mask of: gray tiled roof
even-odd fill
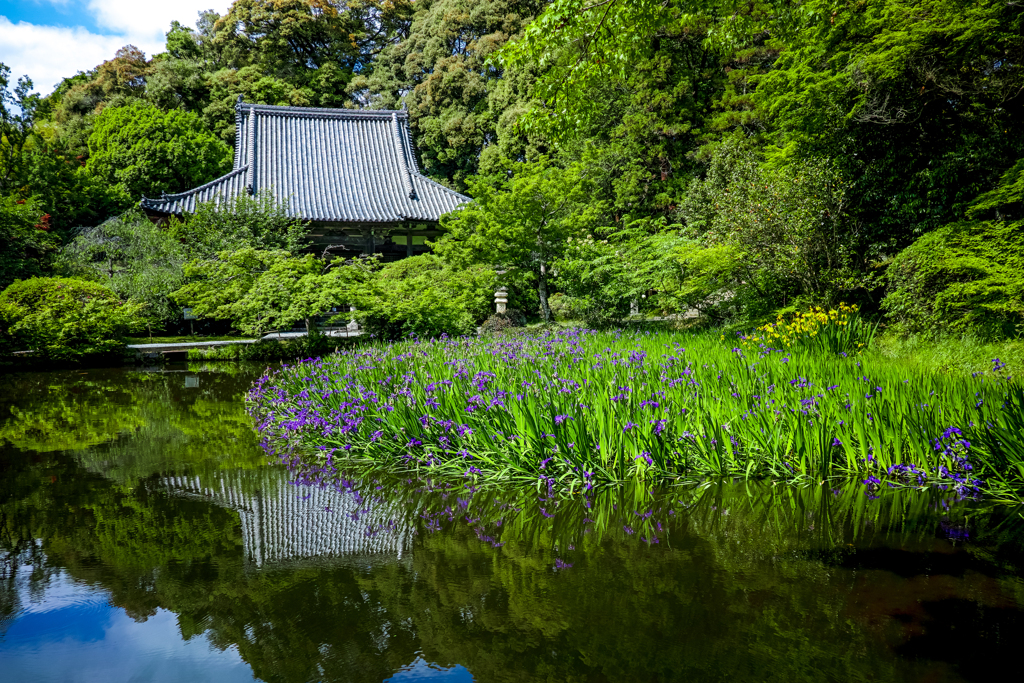
[[[230,173],[198,188],[140,202],[143,209],[166,214],[194,213],[197,203],[266,190],[278,198],[288,199],[289,213],[304,220],[331,222],[399,222],[407,220],[435,221],[469,199],[419,174],[405,111],[300,108],[240,103],[236,110],[236,139],[234,167]]]

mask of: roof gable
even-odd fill
[[[419,174],[405,111],[301,108],[241,103],[236,106],[236,140],[233,170],[225,176],[187,192],[142,200],[141,207],[157,213],[176,214],[195,212],[196,203],[265,190],[288,202],[289,213],[300,219],[322,222],[400,222],[408,220],[435,221],[469,199]]]

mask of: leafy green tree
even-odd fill
[[[71,159],[85,162],[90,154],[88,140],[93,130],[97,115],[107,106],[120,106],[144,96],[150,64],[143,52],[133,45],[127,45],[117,50],[112,59],[105,61],[93,69],[65,79],[48,95],[41,100],[38,107],[37,130],[46,140],[48,147]]]
[[[228,144],[234,140],[234,104],[239,93],[249,102],[277,105],[343,107],[355,104],[347,89],[355,76],[369,74],[381,49],[406,33],[412,4],[406,0],[358,0],[352,3],[333,0],[236,0],[224,16],[211,11],[201,12],[195,30],[174,22],[167,34],[167,53],[154,58],[147,77],[146,98],[162,107],[184,109],[201,115],[206,126]]]
[[[995,185],[1000,175],[1024,154],[1024,66],[1024,16],[1016,6],[995,0],[964,2],[960,0],[891,0],[842,7],[823,1],[808,2],[799,23],[780,38],[783,49],[771,69],[757,79],[753,97],[772,129],[771,140],[780,155],[824,154],[836,159],[852,182],[851,209],[859,215],[872,250],[883,255],[905,247],[919,235],[961,217],[969,202]]]
[[[349,87],[354,96],[376,107],[398,108],[406,104],[426,173],[463,190],[468,178],[477,171],[481,150],[497,143],[498,129],[505,127],[505,137],[515,137],[515,132],[508,129],[514,124],[519,102],[528,97],[530,82],[522,82],[513,74],[513,83],[503,83],[507,72],[488,61],[507,41],[517,36],[546,3],[536,0],[427,0],[415,3],[407,33],[385,47],[375,58],[372,73],[356,75]]]
[[[453,267],[445,264],[437,256],[425,254],[389,263],[366,278],[354,291],[352,302],[357,308],[356,315],[367,332],[381,339],[396,339],[411,336],[431,338],[446,334],[453,336],[473,334],[478,323],[490,314],[495,288],[495,273],[488,266]]]
[[[266,190],[254,196],[242,195],[199,204],[195,213],[181,218],[171,217],[167,229],[169,234],[184,245],[189,260],[212,258],[217,253],[250,247],[257,250],[280,250],[295,252],[304,248],[307,229],[307,223],[289,216],[287,200],[279,200]]]
[[[236,328],[248,334],[261,335],[271,329],[286,329],[298,321],[304,322],[308,332],[314,332],[312,318],[353,299],[351,288],[361,279],[363,270],[356,266],[325,263],[312,254],[294,256],[283,250],[269,251],[248,247],[234,251],[219,252],[214,259],[191,261],[185,267],[186,284],[172,295],[177,302],[192,308],[194,314],[200,317],[230,320]]]
[[[71,242],[63,248],[60,259],[60,267],[72,275],[102,282],[124,300],[132,299],[145,305],[144,313],[147,324],[161,326],[179,314],[179,307],[171,301],[169,295],[181,286],[184,276],[185,248],[181,243],[148,219],[140,210],[134,209],[92,228],[85,229]]]
[[[94,176],[76,160],[69,158],[63,153],[37,138],[32,150],[27,155],[25,168],[23,193],[31,196],[38,206],[50,216],[49,222],[55,234],[65,241],[81,226],[93,226],[126,210],[131,204],[131,199],[117,188]]]
[[[607,202],[606,224],[624,227],[633,220],[656,215],[670,216],[692,178],[701,172],[697,151],[714,135],[712,123],[730,71],[726,58],[730,51],[717,36],[723,28],[718,4],[627,2],[615,0],[605,3],[553,2],[526,31],[522,40],[511,43],[498,54],[502,64],[514,70],[532,65],[538,77],[532,89],[535,104],[522,118],[522,126],[556,141],[557,158],[564,166],[578,161],[586,167],[598,197]],[[749,14],[744,8],[736,8],[740,15]]]
[[[0,328],[4,341],[10,350],[30,350],[45,358],[64,360],[77,360],[89,355],[115,352],[122,347],[124,337],[144,326],[141,314],[144,306],[134,301],[123,302],[109,289],[96,283],[69,278],[31,278],[14,282],[0,294]]]
[[[20,200],[13,197],[0,197],[0,287],[6,287],[16,280],[42,275],[47,271],[57,246],[56,238],[51,232],[47,217],[40,211],[33,200]]]
[[[738,297],[732,304],[748,307],[754,316],[803,300],[836,304],[870,282],[856,266],[864,267],[855,251],[859,226],[848,205],[848,183],[827,159],[811,159],[778,168],[763,167],[752,154],[734,145],[721,148],[713,157],[706,179],[693,182],[679,210],[689,236],[696,238],[699,248],[727,245],[740,257],[731,282],[722,282],[722,289]]]
[[[676,253],[685,240],[679,236],[680,225],[665,225],[664,219],[641,219],[633,222],[622,229],[598,229],[593,236],[569,239],[563,257],[555,263],[559,288],[569,298],[563,305],[568,316],[583,320],[592,326],[623,320],[633,312],[678,313],[684,304],[679,298],[681,275]]]
[[[535,162],[505,163],[505,175],[481,176],[470,180],[470,191],[473,201],[444,217],[442,221],[445,233],[433,247],[440,256],[456,266],[478,263],[487,264],[504,273],[503,277],[509,281],[526,281],[535,283],[540,303],[540,315],[544,321],[552,320],[548,297],[552,264],[564,253],[568,237],[581,235],[597,221],[601,207],[588,196],[585,179],[578,167],[561,170],[543,158]]]
[[[186,190],[215,178],[231,168],[231,149],[205,129],[196,114],[179,111],[164,111],[140,101],[134,101],[124,106],[106,108],[97,116],[94,129],[89,138],[89,159],[87,167],[91,173],[111,184],[115,184],[131,197]]]
[[[10,68],[0,62],[0,194],[8,194],[23,179],[22,175],[25,162],[25,145],[31,135],[35,114],[35,110],[39,102],[39,95],[31,93],[33,83],[27,76],[20,77],[13,91],[10,90]]]

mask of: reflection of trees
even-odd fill
[[[250,367],[246,373],[203,372],[199,388],[186,388],[184,372],[157,373],[115,369],[10,375],[0,378],[0,442],[25,451],[48,452],[59,450],[74,451],[86,468],[127,484],[154,474],[186,470],[198,474],[224,468],[236,469],[257,466],[264,461],[240,397],[258,370]]]
[[[140,427],[144,422],[141,412],[132,404],[130,395],[114,382],[103,380],[81,380],[50,383],[48,374],[34,373],[30,375],[0,375],[0,444],[6,442],[20,449],[41,452],[66,449],[75,450],[103,443]]]

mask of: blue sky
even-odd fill
[[[38,25],[48,25],[70,27],[81,26],[96,34],[109,35],[113,32],[97,23],[95,14],[89,11],[86,2],[50,2],[46,0],[0,0],[0,15],[4,16],[12,22],[27,22]]]
[[[15,577],[14,599],[16,608],[14,619],[7,624],[0,646],[0,677],[5,681],[30,681],[41,683],[130,681],[135,680],[156,683],[253,683],[253,672],[234,646],[222,650],[213,646],[204,634],[184,641],[174,613],[160,609],[143,621],[134,620],[121,608],[112,606],[110,594],[103,589],[76,581],[60,570],[34,586],[26,579],[31,573],[32,566],[22,565]]]
[[[50,92],[62,78],[90,69],[113,56],[117,49],[127,44],[134,44],[149,55],[163,50],[164,36],[173,19],[193,27],[199,11],[209,9],[224,13],[231,0],[0,0],[0,61],[10,67],[14,78],[27,74],[33,79],[35,90],[44,94]]]

